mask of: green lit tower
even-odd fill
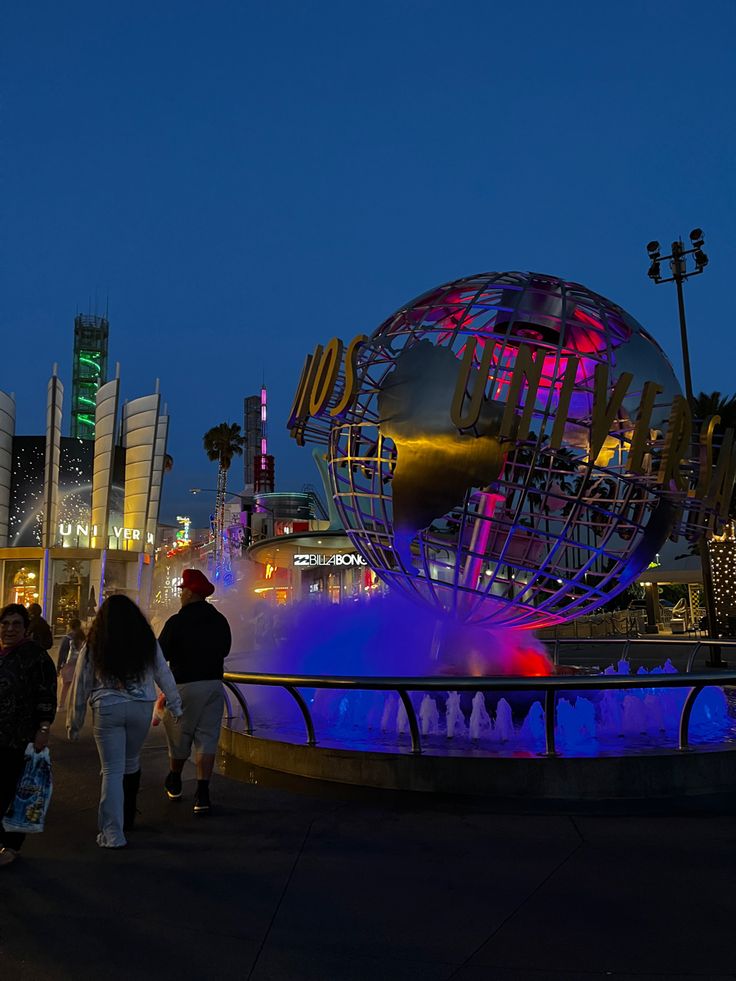
[[[97,389],[107,381],[107,368],[109,323],[106,317],[79,314],[74,319],[74,345],[72,387],[71,422],[70,436],[86,439],[95,439],[95,414]]]

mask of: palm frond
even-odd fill
[[[203,447],[210,461],[219,463],[223,470],[228,470],[231,464],[234,455],[242,455],[245,438],[242,434],[240,424],[223,422],[208,430],[203,437]]]

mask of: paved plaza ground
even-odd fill
[[[731,803],[696,812],[667,807],[613,815],[521,812],[488,802],[362,792],[307,784],[281,785],[253,773],[256,784],[219,775],[212,782],[217,811],[205,819],[192,814],[193,770],[186,769],[185,800],[169,803],[160,787],[168,766],[161,731],[154,731],[145,747],[139,825],[127,850],[98,850],[94,840],[99,777],[96,753],[88,731],[76,745],[63,741],[58,721],[52,741],[56,785],[46,833],[28,840],[21,859],[0,872],[0,978],[4,981],[45,981],[49,979],[252,979],[256,981],[590,981],[603,978],[670,981],[736,978],[733,899],[736,886],[736,809]]]

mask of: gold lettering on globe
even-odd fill
[[[702,502],[711,515],[725,521],[736,477],[736,449],[733,429],[725,430],[715,466],[713,462],[713,435],[721,417],[713,415],[704,421],[699,433],[697,481],[691,488],[689,474],[682,467],[688,462],[694,431],[690,404],[679,394],[673,399],[654,475],[654,487]],[[541,383],[545,352],[520,344],[508,384],[508,396],[497,432],[477,432],[477,427],[488,399],[485,390],[491,366],[493,345],[486,344],[475,369],[477,340],[470,337],[458,365],[458,374],[449,411],[452,423],[462,434],[472,430],[477,438],[495,438],[506,450],[516,447],[529,437],[537,393]],[[347,417],[359,393],[357,365],[360,350],[369,338],[359,333],[347,346],[335,337],[324,347],[318,344],[305,361],[286,427],[301,446],[309,419],[328,416],[332,420]],[[612,386],[608,363],[598,363],[594,369],[592,408],[588,434],[589,454],[579,462],[603,465],[600,458],[611,456],[605,446],[635,376],[630,372],[622,371]],[[656,399],[663,389],[655,381],[644,382],[635,422],[625,435],[628,442],[626,473],[639,477],[645,476],[645,459],[655,443],[649,426]],[[547,414],[552,426],[549,449],[560,450],[579,365],[583,359],[569,353],[560,385],[556,412]],[[335,392],[342,366],[343,390]],[[333,408],[327,408],[336,393],[340,396]]]

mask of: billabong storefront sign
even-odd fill
[[[294,554],[294,567],[306,567],[327,566],[340,567],[367,566],[367,562],[362,556],[357,553],[336,553],[329,555],[310,553]]]

